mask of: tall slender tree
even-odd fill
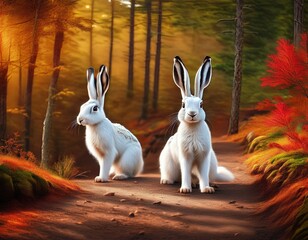
[[[0,147],[3,143],[6,138],[7,120],[7,114],[6,116],[7,110],[7,97],[8,77],[8,60],[4,59],[3,53],[2,34],[0,31]]]
[[[295,47],[299,47],[301,39],[301,34],[303,33],[304,25],[304,0],[294,0],[294,39],[294,45]]]
[[[91,0],[91,22],[90,33],[89,54],[89,65],[92,66],[93,66],[93,28],[94,12],[94,0]]]
[[[156,51],[155,59],[154,76],[153,96],[153,107],[154,111],[157,111],[158,107],[159,86],[160,63],[161,57],[161,48],[162,28],[162,0],[158,0],[158,13],[157,32]]]
[[[134,88],[133,84],[134,74],[134,42],[135,30],[135,0],[131,0],[130,17],[130,26],[129,45],[129,51],[128,70],[128,78],[127,97],[129,97],[129,98],[133,96],[133,92]]]
[[[230,117],[228,134],[234,134],[238,133],[239,125],[240,100],[241,94],[242,71],[242,61],[243,39],[243,12],[244,0],[236,0],[236,18],[235,41],[235,48],[234,71],[233,85],[232,94],[231,115]]]
[[[61,20],[63,19],[58,19],[56,26],[56,30],[54,43],[53,54],[53,70],[52,77],[49,88],[48,103],[45,118],[43,125],[42,141],[41,154],[41,167],[45,168],[49,168],[51,164],[52,160],[52,145],[51,141],[52,137],[52,131],[53,113],[55,105],[55,96],[57,92],[57,83],[59,78],[60,70],[60,59],[62,47],[64,39],[64,29]]]
[[[65,32],[69,29],[67,28],[76,27],[80,29],[87,30],[80,22],[84,19],[74,17],[73,10],[76,2],[71,0],[54,0],[52,3],[52,9],[50,14],[50,18],[53,19],[52,24],[54,28],[54,36],[53,59],[53,70],[49,88],[47,109],[43,125],[42,141],[41,154],[41,166],[44,168],[50,168],[55,160],[54,148],[53,129],[53,123],[54,121],[53,116],[57,98],[56,97],[58,92],[57,87],[58,82],[60,73],[61,63],[60,65],[62,47],[64,42],[64,38]],[[92,30],[89,27],[88,31]]]
[[[150,68],[151,48],[151,29],[152,25],[151,18],[151,9],[152,7],[151,0],[145,0],[145,3],[147,15],[147,28],[146,43],[145,62],[145,66],[144,85],[144,93],[143,98],[141,115],[141,119],[146,119],[148,116],[149,95],[150,89]]]
[[[39,49],[39,21],[41,5],[42,4],[42,0],[35,0],[35,11],[33,27],[32,38],[32,42],[30,59],[28,65],[27,85],[26,90],[25,109],[26,113],[25,122],[25,150],[28,151],[30,147],[30,137],[31,127],[32,105],[32,92],[33,86],[34,76],[36,61]]]
[[[111,16],[110,33],[110,41],[109,58],[109,75],[111,78],[112,70],[112,60],[113,52],[114,36],[114,20],[115,6],[115,2],[114,0],[110,0],[111,2]]]
[[[23,99],[22,98],[23,94],[22,87],[22,62],[21,47],[19,47],[19,64],[18,68],[19,72],[18,77],[18,105],[20,107],[22,107],[23,103]]]

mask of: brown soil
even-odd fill
[[[152,154],[147,158],[146,163],[145,173],[134,179],[123,181],[112,181],[108,183],[94,183],[93,179],[76,181],[84,191],[73,196],[57,198],[49,198],[35,202],[34,206],[23,211],[17,210],[16,214],[1,213],[11,217],[12,231],[8,231],[10,227],[0,221],[0,239],[129,239],[191,239],[222,240],[234,239],[243,240],[265,240],[273,239],[268,221],[255,214],[259,206],[258,191],[253,184],[254,178],[248,174],[242,160],[241,150],[238,144],[227,142],[222,138],[215,138],[213,146],[218,156],[220,164],[227,167],[235,174],[236,178],[235,182],[219,184],[214,194],[201,194],[198,189],[194,189],[192,194],[178,194],[179,185],[168,186],[159,184],[159,176],[157,160],[159,154]]]

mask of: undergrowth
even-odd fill
[[[308,76],[307,35],[303,35],[300,47],[296,48],[286,40],[282,39],[278,41],[278,43],[275,54],[269,56],[268,63],[268,73],[262,80],[262,86],[282,90],[283,95],[274,97],[273,99],[267,99],[257,105],[257,109],[269,112],[264,116],[259,116],[255,117],[241,128],[241,137],[245,137],[246,153],[249,154],[246,162],[252,174],[256,174],[260,177],[259,182],[262,185],[263,195],[266,199],[263,205],[262,211],[268,213],[275,226],[288,230],[284,236],[294,240],[304,239],[307,235],[308,216],[307,201],[308,191],[307,186],[308,182],[307,178],[308,174]],[[239,140],[236,137],[232,140]],[[280,235],[283,235],[281,230]]]

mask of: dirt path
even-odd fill
[[[225,142],[220,138],[214,140],[214,148],[217,153],[220,164],[229,168],[235,174],[236,179],[233,183],[219,184],[216,193],[211,195],[200,193],[198,189],[194,189],[192,194],[183,195],[177,192],[179,185],[169,186],[159,184],[159,175],[157,170],[148,172],[135,179],[124,181],[114,181],[104,184],[98,184],[90,180],[81,180],[75,181],[86,191],[76,196],[47,201],[41,201],[32,209],[21,212],[20,216],[28,219],[27,226],[21,226],[20,231],[13,232],[4,238],[17,239],[152,239],[204,239],[208,240],[243,239],[251,240],[255,239],[262,240],[271,239],[264,220],[260,221],[254,214],[258,206],[258,194],[252,185],[253,178],[245,172],[245,168],[241,160],[241,152],[237,144]]]

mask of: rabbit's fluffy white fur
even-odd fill
[[[104,101],[105,95],[109,87],[109,78],[106,67],[102,64],[96,80],[94,76],[94,69],[90,67],[87,71],[87,77],[88,83],[87,85],[89,100],[80,107],[80,111],[77,117],[77,123],[86,127],[86,145],[89,151],[98,161],[100,168],[99,175],[95,178],[95,182],[107,182],[111,174],[114,174],[113,179],[120,180],[132,177],[141,172],[143,168],[142,148],[137,138],[128,130],[120,124],[112,123],[106,116],[104,110]]]
[[[225,168],[218,165],[217,159],[212,147],[211,134],[208,126],[205,121],[205,114],[202,101],[203,91],[210,83],[212,73],[210,57],[206,57],[196,74],[195,81],[195,96],[191,95],[190,88],[190,81],[188,73],[182,61],[179,57],[174,57],[173,78],[176,85],[181,89],[182,99],[182,107],[178,114],[178,119],[180,123],[177,131],[174,135],[170,137],[160,155],[159,162],[160,162],[161,184],[172,184],[177,181],[181,181],[181,185],[180,192],[184,193],[188,193],[192,191],[192,184],[191,180],[192,174],[196,175],[199,180],[200,190],[203,193],[214,193],[214,188],[209,185],[210,181],[232,181],[234,178],[233,174]]]

